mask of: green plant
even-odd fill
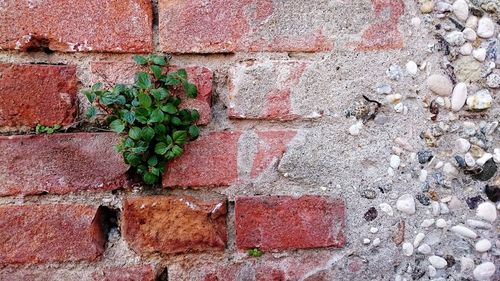
[[[51,134],[62,128],[62,126],[58,124],[55,125],[51,127],[50,126],[46,126],[38,124],[39,125],[36,125],[35,131],[37,134],[48,133],[46,134]]]
[[[168,58],[160,55],[151,55],[149,56],[133,56],[134,61],[143,67],[143,71],[137,72],[134,85],[115,84],[111,89],[104,89],[101,83],[94,84],[91,89],[85,91],[85,95],[92,105],[87,112],[87,117],[92,118],[98,115],[104,115],[109,128],[122,136],[121,142],[115,148],[122,154],[125,162],[134,168],[146,184],[153,184],[157,182],[164,171],[167,161],[179,156],[183,153],[183,147],[186,142],[197,138],[199,134],[199,129],[195,124],[199,117],[198,111],[193,109],[179,109],[183,92],[190,98],[194,98],[198,95],[196,86],[188,81],[186,69],[181,69],[166,74],[165,68],[168,63]]]
[[[255,248],[253,248],[248,250],[248,255],[254,257],[260,257],[265,253],[260,250],[261,249]]]

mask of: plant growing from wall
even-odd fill
[[[120,143],[115,146],[118,152],[122,154],[125,162],[131,166],[142,178],[146,184],[153,184],[159,181],[161,175],[165,170],[166,162],[182,155],[184,143],[198,138],[199,128],[195,125],[200,116],[196,109],[180,109],[181,94],[185,93],[188,98],[194,98],[198,95],[196,86],[188,81],[186,69],[180,69],[174,72],[166,73],[168,58],[160,55],[151,55],[149,56],[133,56],[134,61],[143,67],[143,71],[136,72],[135,83],[131,85],[117,84],[106,90],[100,82],[94,85],[84,93],[92,105],[87,112],[88,117],[93,118],[97,115],[103,115],[110,129],[122,136]]]

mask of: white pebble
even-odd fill
[[[427,228],[433,225],[435,221],[434,219],[425,219],[421,224],[420,226],[426,228]]]
[[[400,102],[402,97],[402,95],[400,94],[390,94],[386,96],[386,100],[390,103],[392,104],[396,104]]]
[[[399,102],[401,103],[397,103],[394,107],[395,112],[400,113],[402,113],[403,112],[405,107],[403,103]]]
[[[464,237],[469,238],[475,239],[477,236],[477,234],[472,230],[462,225],[457,225],[450,228],[451,231],[459,235]]]
[[[466,224],[475,228],[486,229],[491,229],[492,227],[492,225],[488,223],[482,221],[470,219],[469,218],[466,222]]]
[[[445,220],[441,218],[439,219],[437,219],[436,222],[436,227],[441,228],[447,227],[446,226],[447,224]]]
[[[425,237],[425,234],[423,233],[418,233],[415,237],[413,244],[414,247],[418,247]]]
[[[472,42],[476,40],[477,36],[476,32],[471,28],[466,28],[462,31],[464,35],[465,40],[472,41]]]
[[[469,8],[467,2],[464,0],[458,0],[453,3],[452,8],[453,12],[457,18],[458,19],[461,21],[466,21],[469,15]]]
[[[458,138],[455,142],[455,148],[458,153],[467,153],[469,150],[471,146],[470,142],[466,139],[462,138]]]
[[[389,204],[385,203],[381,203],[379,206],[380,209],[385,213],[390,216],[393,216],[393,210],[391,206]]]
[[[428,265],[428,271],[427,271],[430,278],[431,276],[431,278],[436,276],[437,272],[436,268],[431,265]]]
[[[479,49],[475,49],[472,53],[472,56],[477,60],[483,63],[486,58],[486,49],[482,48],[477,48]]]
[[[495,265],[491,262],[485,262],[475,267],[473,272],[473,276],[478,280],[483,281],[490,280],[490,279],[494,274],[496,270]]]
[[[477,242],[476,241],[475,247],[476,251],[481,252],[481,253],[486,252],[491,249],[492,245],[490,241],[487,239],[482,239]]]
[[[375,246],[376,246],[380,245],[381,241],[380,238],[375,238],[373,241],[372,245]]]
[[[444,162],[442,161],[438,161],[435,166],[435,169],[439,169],[443,167],[444,166]]]
[[[494,151],[493,158],[494,162],[499,163],[500,163],[500,148],[495,148]]]
[[[406,65],[406,70],[409,74],[413,76],[417,74],[418,70],[418,68],[417,64],[413,61],[409,61]]]
[[[480,218],[489,222],[493,222],[495,221],[497,216],[496,209],[494,204],[489,202],[482,202],[478,207],[476,211],[476,216]]]
[[[467,87],[465,83],[461,82],[457,83],[453,90],[453,91],[451,99],[451,107],[453,111],[458,111],[465,105],[467,98],[468,93],[467,92]]]
[[[395,175],[394,171],[390,166],[387,171],[388,176],[393,177]]]
[[[428,172],[426,170],[422,169],[420,172],[419,179],[420,182],[425,182],[427,180]]]
[[[477,34],[478,36],[482,38],[489,38],[493,36],[494,34],[495,28],[495,24],[492,19],[491,19],[487,17],[483,17],[478,21]]]
[[[459,52],[461,54],[465,56],[471,55],[473,50],[473,48],[472,44],[468,43],[464,44],[464,45],[460,47]]]
[[[446,203],[442,203],[441,201],[440,206],[440,214],[447,214],[449,213],[449,209]]]
[[[418,28],[420,26],[421,22],[420,18],[416,17],[415,17],[411,19],[411,24],[416,28]]]
[[[400,157],[396,155],[391,155],[390,160],[390,165],[393,169],[397,169],[399,166],[401,162]]]
[[[477,27],[478,22],[478,18],[477,17],[472,15],[472,16],[469,17],[466,22],[465,25],[468,28],[470,28],[475,30]]]
[[[494,156],[490,153],[484,153],[481,157],[476,160],[476,164],[480,166],[482,166],[489,160]]]
[[[492,104],[493,99],[488,90],[480,90],[472,96],[468,97],[466,102],[470,109],[475,110],[482,110],[490,108]]]
[[[409,194],[405,194],[400,197],[399,198],[396,203],[396,208],[400,211],[406,214],[413,214],[416,212],[415,207],[415,202],[413,196]]]
[[[370,230],[371,233],[377,233],[378,232],[378,228],[374,227],[371,227]]]
[[[405,242],[404,244],[403,242],[402,248],[403,254],[406,256],[411,256],[413,253],[413,249],[414,251],[413,245],[411,243]]]
[[[439,215],[440,211],[440,204],[438,202],[434,201],[432,201],[431,204],[432,214],[435,216]]]
[[[453,87],[453,85],[449,78],[446,76],[438,74],[434,74],[428,77],[426,82],[429,89],[436,94],[442,96],[448,96],[452,93]]]
[[[441,269],[446,267],[447,265],[447,263],[445,259],[441,257],[433,255],[434,256],[430,256],[428,259],[432,266],[433,266],[438,269]]]
[[[363,244],[365,244],[365,245],[370,243],[372,241],[370,239],[366,238],[363,239]]]
[[[418,252],[426,255],[430,254],[432,252],[431,247],[427,244],[423,243],[425,244],[420,245],[417,249]]]
[[[350,126],[349,130],[349,134],[355,136],[360,134],[360,130],[362,129],[363,125],[363,123],[362,122],[358,122]]]
[[[465,161],[467,166],[471,167],[475,166],[476,163],[474,158],[471,153],[467,153],[464,155],[464,159]]]

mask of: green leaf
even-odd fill
[[[106,106],[110,105],[114,103],[115,103],[117,96],[111,92],[105,92],[100,98],[100,103],[101,103]]]
[[[153,129],[150,127],[146,127],[142,129],[141,135],[142,139],[143,139],[148,142],[153,138],[155,134],[154,129]]]
[[[156,100],[159,101],[165,99],[168,95],[168,91],[164,88],[159,88],[151,90],[151,93]]]
[[[156,182],[158,179],[158,177],[153,174],[149,172],[145,172],[143,176],[143,179],[146,184],[151,184],[149,185],[156,183]]]
[[[125,96],[121,95],[118,95],[115,100],[115,103],[121,105],[125,105],[126,101],[126,100]]]
[[[134,140],[131,138],[126,138],[123,142],[124,147],[129,148],[134,146],[135,144]],[[130,136],[130,132],[129,130],[129,134]],[[140,132],[140,127],[139,130]]]
[[[160,67],[156,65],[151,65],[150,68],[151,71],[157,80],[158,79],[162,76],[162,71],[161,67]]]
[[[261,250],[257,248],[252,248],[254,249],[249,249],[248,251],[248,255],[254,257],[259,257],[263,255],[264,254]]]
[[[160,155],[164,155],[167,151],[168,149],[166,144],[162,142],[160,142],[155,145],[155,153]]]
[[[197,96],[197,89],[196,85],[192,84],[193,83],[185,82],[187,83],[183,83],[184,89],[185,90],[188,97],[192,98],[196,98]]]
[[[176,71],[176,74],[180,77],[185,80],[186,78],[187,80],[187,71],[184,69],[180,69]]]
[[[172,151],[174,157],[178,157],[179,156],[183,153],[183,149],[180,147],[176,145],[173,146],[171,151]]]
[[[148,162],[147,162],[149,166],[156,166],[158,162],[158,160],[156,156],[154,155],[152,156],[148,159]]]
[[[176,111],[178,111],[176,106],[170,103],[166,103],[168,104],[162,106],[161,109],[163,111],[169,114],[174,114],[178,112]]]
[[[182,124],[182,122],[178,117],[174,117],[171,119],[171,123],[176,126],[178,126]]]
[[[155,175],[155,176],[159,176],[160,174],[160,169],[155,167],[150,167],[149,172]]]
[[[135,113],[130,111],[126,110],[123,115],[123,119],[130,124],[132,124],[135,122],[136,116],[135,118]]]
[[[94,102],[96,98],[96,94],[92,91],[85,91],[84,93],[89,102],[92,103]]]
[[[140,139],[142,130],[140,129],[142,128],[136,127],[132,127],[131,129],[130,127],[129,134],[130,138],[136,140]]]
[[[195,139],[198,137],[200,132],[199,129],[196,125],[191,125],[188,130],[190,136]]]
[[[121,133],[125,128],[125,126],[122,122],[122,121],[118,119],[113,121],[109,124],[110,129],[115,132],[117,133]]]
[[[137,86],[142,89],[146,89],[151,87],[152,83],[150,79],[150,77],[148,73],[143,72],[139,72],[138,74],[137,72],[136,80]]]
[[[151,106],[152,102],[151,97],[148,95],[144,93],[139,93],[138,95],[139,105],[145,108],[149,108]]]
[[[175,131],[172,136],[175,143],[181,145],[183,145],[187,140],[187,132],[185,131]]]
[[[125,159],[127,163],[133,166],[136,166],[140,164],[141,163],[141,159],[140,156],[137,155],[132,153],[128,153],[125,155]]]
[[[168,86],[176,86],[180,84],[181,82],[180,80],[175,77],[172,73],[168,74],[161,80]]]
[[[154,123],[158,123],[163,122],[164,118],[164,113],[159,109],[155,109],[157,110],[153,110],[153,113],[152,111],[150,119],[149,121]]]
[[[166,61],[164,56],[155,55],[151,57],[151,60],[154,64],[162,66],[166,65]]]
[[[167,129],[165,125],[161,124],[158,124],[154,126],[155,134],[161,136],[165,135],[167,131]]]
[[[87,109],[86,115],[88,119],[95,117],[97,113],[97,109],[94,107],[92,106]]]
[[[148,61],[145,57],[137,55],[135,55],[134,57],[133,55],[133,59],[137,64],[141,65],[144,65],[148,63]]]
[[[96,91],[100,89],[101,87],[102,89],[103,84],[101,83],[95,83],[91,88],[92,91]]]

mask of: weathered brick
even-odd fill
[[[398,22],[400,18],[404,13],[404,4],[402,0],[371,0],[376,18],[374,22],[363,32],[360,42],[355,43],[356,50],[370,51],[371,50],[383,50],[401,48],[403,47],[403,38],[398,29]]]
[[[292,102],[295,88],[299,83],[302,75],[310,63],[303,61],[263,61],[259,62],[249,61],[238,64],[230,70],[229,84],[228,109],[229,118],[242,119],[293,120],[303,116],[294,112]],[[259,88],[254,86],[259,84]]]
[[[256,197],[240,197],[236,199],[235,210],[236,245],[239,249],[258,248],[265,250],[278,250],[323,247],[343,247],[345,243],[344,229],[345,223],[345,205],[343,200],[324,196],[304,196],[297,198],[285,196],[260,196]]]
[[[259,138],[258,146],[256,155],[254,157],[250,174],[251,177],[254,178],[260,175],[265,170],[271,166],[275,162],[280,159],[283,154],[286,150],[286,146],[290,141],[296,134],[296,131],[288,130],[283,131],[257,131],[256,133]]]
[[[38,263],[61,261],[88,260],[95,260],[104,252],[105,236],[102,229],[102,212],[95,206],[75,204],[55,204],[53,205],[44,205],[0,206],[0,264],[15,264]]]
[[[6,131],[18,129],[25,129],[33,127],[39,124],[47,126],[60,125],[68,125],[74,121],[76,110],[76,100],[77,86],[76,67],[59,65],[0,64],[0,127],[0,131]]]
[[[69,133],[67,134],[8,136],[0,136],[0,158],[4,160],[0,162],[0,195],[54,193],[61,194],[84,190],[110,190],[119,188],[125,183],[128,166],[124,164],[122,157],[114,149],[112,145],[119,142],[119,137],[112,133]]]
[[[163,187],[173,187],[177,186],[184,187],[198,187],[227,186],[234,182],[238,179],[237,161],[238,146],[238,142],[241,132],[224,131],[226,132],[211,132],[195,141],[187,144],[184,148],[184,154],[180,157],[168,163],[166,171],[163,176]]]
[[[43,1],[28,1],[8,0],[2,2],[0,30],[0,49],[16,49],[24,51],[35,50],[47,50],[69,52],[83,51],[108,52],[152,52],[152,8],[151,1],[145,0],[120,0],[104,1],[98,0],[76,1],[65,0]]]
[[[275,257],[271,254],[265,254],[258,258],[244,257],[238,257],[238,259],[219,260],[209,259],[202,257],[194,260],[190,259],[184,259],[182,263],[175,263],[169,266],[169,279],[176,280],[191,280],[214,281],[239,280],[278,281],[296,281],[300,280],[317,281],[322,281],[341,280],[336,278],[324,279],[320,279],[318,273],[321,272],[325,275],[331,277],[331,275],[327,275],[326,271],[337,269],[330,264],[335,255],[330,252],[312,252],[290,253],[281,257]]]
[[[93,280],[98,281],[155,281],[155,271],[153,266],[149,265],[139,265],[135,266],[116,267],[100,269],[92,274]]]
[[[267,0],[216,0],[208,2],[200,0],[177,1],[173,0],[159,0],[159,19],[160,47],[164,52],[185,53],[211,53],[246,51],[297,51],[308,52],[327,51],[333,49],[333,44],[324,34],[326,30],[316,18],[314,4],[303,3],[300,16],[296,13],[284,8],[283,4]]]
[[[191,66],[185,68],[188,74],[188,80],[196,85],[198,90],[198,95],[196,99],[188,99],[185,95],[181,107],[188,108],[197,109],[200,114],[199,125],[207,125],[211,120],[211,101],[213,86],[213,73],[209,68],[198,66]],[[133,62],[108,62],[91,62],[90,66],[91,70],[91,82],[94,83],[101,82],[108,86],[113,85],[117,83],[130,84],[134,82],[135,73],[142,68]],[[169,71],[175,70],[179,68],[178,66],[170,66]]]
[[[124,238],[133,250],[143,254],[156,252],[167,253],[175,253],[197,251],[220,250],[224,249],[227,241],[226,224],[226,202],[221,200],[204,201],[189,197],[167,196],[150,196],[148,197],[138,197],[126,199],[123,206],[122,231]]]

